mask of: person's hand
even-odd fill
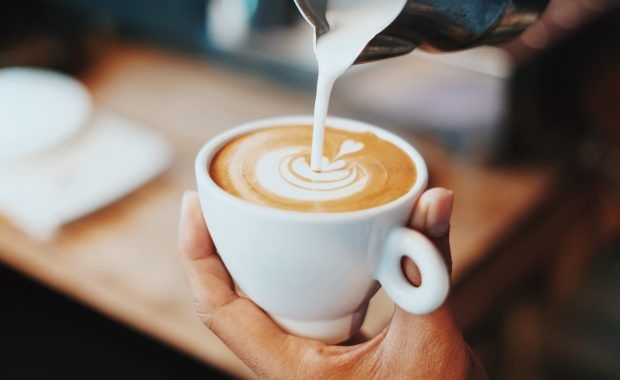
[[[381,333],[365,342],[346,346],[330,346],[317,341],[300,338],[286,333],[258,306],[238,293],[230,276],[215,249],[202,215],[197,194],[189,191],[184,195],[179,235],[179,245],[182,263],[193,294],[197,312],[205,326],[213,331],[225,344],[261,378],[274,379],[343,379],[356,378],[399,379],[445,379],[486,378],[485,373],[463,339],[447,304],[428,315],[413,315],[396,306],[393,317]],[[450,266],[449,225],[452,208],[452,193],[443,189],[432,189],[422,195],[412,214],[411,227],[426,234],[438,246]],[[420,282],[420,276],[414,264],[408,260],[403,266],[410,281],[415,284]]]

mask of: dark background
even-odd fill
[[[0,355],[0,378],[9,380],[18,379],[180,379],[194,378],[207,379],[228,379],[225,375],[101,315],[43,286],[4,266],[0,265]]]

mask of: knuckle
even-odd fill
[[[227,317],[225,310],[229,308],[236,303],[234,302],[242,298],[230,298],[219,304],[214,304],[207,301],[206,303],[207,305],[200,304],[202,307],[199,306],[197,312],[203,324],[217,335],[219,330],[218,327],[218,322]]]
[[[198,316],[200,320],[207,328],[211,329],[213,324],[212,317],[212,309],[208,307],[208,302],[203,301],[198,299],[194,295],[194,307]]]
[[[212,314],[210,313],[206,313],[198,311],[197,313],[199,317],[202,324],[210,330],[213,330],[213,321]]]
[[[202,248],[200,243],[194,236],[188,235],[181,235],[178,240],[178,249],[185,253],[192,253],[199,252]]]

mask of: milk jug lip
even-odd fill
[[[249,211],[267,215],[276,219],[284,219],[292,221],[325,223],[334,222],[343,222],[355,219],[364,219],[397,209],[418,196],[426,189],[428,182],[428,170],[425,162],[420,153],[408,142],[395,134],[370,124],[345,118],[333,117],[328,117],[327,124],[331,128],[354,132],[372,132],[382,139],[394,144],[408,155],[414,163],[416,170],[416,179],[414,184],[408,192],[396,200],[383,205],[367,209],[342,212],[314,212],[287,210],[253,203],[230,194],[216,184],[209,174],[209,168],[212,160],[222,147],[234,139],[247,133],[263,129],[301,125],[312,126],[314,116],[306,115],[295,115],[257,120],[249,122],[225,131],[215,136],[202,147],[197,156],[195,164],[195,170],[198,183],[209,192],[209,196],[218,198],[218,202],[225,202],[233,206],[242,207]]]

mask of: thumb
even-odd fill
[[[425,192],[418,201],[413,210],[410,222],[410,227],[424,234],[437,248],[444,259],[449,273],[451,273],[451,267],[452,263],[449,239],[450,231],[450,221],[453,205],[453,192],[442,188],[435,188]],[[419,286],[422,280],[417,267],[410,258],[404,257],[402,263],[402,269],[409,281],[414,285]]]
[[[401,358],[415,364],[415,371],[418,378],[486,378],[484,371],[480,365],[474,360],[453,315],[448,301],[432,313],[424,315],[410,314],[396,305],[392,320],[385,333],[385,337],[381,343],[382,350],[389,357]],[[449,241],[450,221],[453,205],[453,193],[445,189],[437,188],[429,190],[422,195],[413,211],[410,227],[426,235],[435,245],[445,259],[448,270],[451,271],[451,253]],[[403,269],[411,284],[419,284],[423,281],[415,264],[410,260],[404,260]],[[409,353],[406,358],[401,357],[403,352]]]
[[[449,240],[450,221],[453,205],[453,192],[440,188],[436,188],[427,191],[421,196],[413,211],[410,226],[428,237],[436,246],[444,258],[449,271],[451,270],[451,254]],[[450,309],[446,303],[434,312],[426,315],[417,315],[409,313],[397,306],[386,337],[387,340],[393,339],[399,341],[395,347],[399,344],[423,343],[426,337],[435,337],[449,335],[457,339],[462,339]],[[423,280],[415,264],[408,258],[403,261],[403,270],[411,283],[418,286]]]

